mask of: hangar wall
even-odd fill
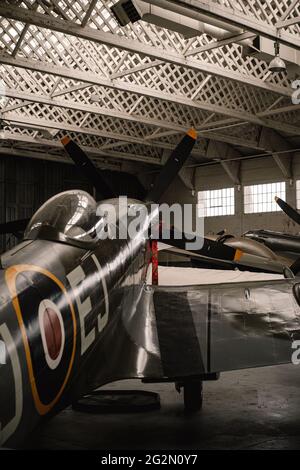
[[[55,194],[66,190],[75,189],[82,189],[93,194],[93,187],[80,174],[74,165],[21,157],[0,156],[0,223],[26,218],[30,218],[37,209],[48,199]],[[137,180],[135,176],[124,173],[120,173],[107,170],[102,172],[104,177],[112,182],[117,193],[124,194],[128,194],[132,197],[141,198],[144,190]],[[14,246],[17,240],[13,235],[0,235],[0,250],[2,252]]]
[[[83,180],[72,165],[62,164],[54,162],[19,157],[1,156],[0,161],[0,222],[6,222],[19,219],[30,218],[37,209],[48,199],[55,194],[62,191],[76,188],[88,191],[92,191],[92,187]],[[0,244],[1,252],[15,245],[17,239],[12,235],[0,236]]]
[[[275,212],[256,214],[244,214],[243,205],[243,185],[257,184],[284,181],[286,182],[286,190],[287,202],[296,208],[296,180],[300,178],[300,153],[294,157],[293,164],[293,185],[285,178],[273,159],[269,157],[246,160],[241,164],[241,172],[240,174],[242,186],[239,192],[236,185],[235,198],[235,216],[229,216],[207,217],[205,220],[205,233],[216,233],[225,228],[232,234],[239,235],[247,230],[259,228],[284,231],[288,233],[299,233],[299,227],[289,219],[281,212]],[[233,182],[225,172],[221,165],[211,165],[198,167],[195,174],[195,185],[196,191],[194,196],[192,196],[192,191],[186,188],[179,178],[172,186],[166,194],[164,198],[167,202],[197,203],[197,191],[217,189],[234,186]]]
[[[93,189],[79,173],[73,165],[20,157],[0,156],[0,222],[30,217],[38,207],[54,194],[65,190],[77,188],[93,193]],[[215,233],[225,228],[232,233],[238,235],[250,229],[263,228],[274,230],[283,230],[289,233],[299,233],[299,228],[284,215],[280,212],[257,214],[243,214],[243,187],[240,191],[236,190],[236,207],[234,216],[228,216],[210,217],[205,219],[205,233]],[[290,186],[289,181],[284,179],[282,174],[275,162],[270,157],[248,160],[241,163],[241,177],[242,185],[281,181],[286,181],[287,201],[295,207],[296,203],[296,180],[300,178],[300,154],[294,157],[293,165],[294,183]],[[164,201],[171,204],[175,202],[197,204],[197,191],[209,189],[218,189],[226,187],[232,187],[233,183],[220,165],[200,166],[195,173],[195,194],[188,190],[180,178],[177,179],[165,194]],[[108,171],[102,172],[106,178],[110,178],[119,194],[128,194],[132,197],[143,198],[143,189],[134,176],[117,172]],[[16,241],[14,236],[0,236],[0,249],[3,251],[15,245]]]

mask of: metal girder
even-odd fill
[[[286,10],[282,17],[281,16],[281,21],[282,21],[286,20],[298,4],[299,2],[299,0],[293,0],[292,2]]]
[[[167,0],[168,3],[182,6],[186,11],[186,15],[195,19],[200,18],[203,22],[203,15],[218,21],[221,21],[229,25],[238,27],[270,39],[300,50],[300,38],[294,35],[284,32],[278,35],[277,27],[269,23],[262,21],[255,17],[250,15],[242,14],[238,9],[226,7],[215,2],[199,0]]]
[[[55,129],[53,130],[63,129],[67,131],[98,136],[116,140],[115,144],[109,144],[109,147],[119,146],[121,141],[123,146],[125,143],[132,143],[163,149],[173,150],[174,146],[173,145],[163,141],[154,141],[150,139],[137,137],[126,134],[119,134],[115,132],[103,130],[96,130],[93,128],[83,127],[85,121],[81,121],[80,125],[71,125],[66,122],[62,123],[59,121],[36,118],[32,116],[18,114],[10,112],[10,110],[15,108],[13,106],[7,109],[9,109],[9,114],[4,117],[5,121],[21,123],[29,128],[42,129]],[[172,130],[172,134],[186,132],[187,128],[184,126],[178,127]],[[85,110],[87,114],[84,115],[84,120],[88,117],[91,112],[96,115],[99,114],[106,116],[108,114],[104,112],[99,113],[94,110],[89,111]],[[201,149],[194,149],[192,154],[199,157],[205,155]],[[66,109],[75,109],[69,106],[65,106]],[[108,147],[104,144],[103,150]]]
[[[127,38],[121,35],[105,32],[88,27],[83,27],[73,22],[61,20],[50,15],[45,15],[41,13],[29,11],[28,9],[2,4],[0,7],[0,16],[7,17],[21,22],[30,23],[42,28],[46,28],[66,34],[75,36],[84,39],[115,47],[121,50],[125,50],[148,57],[175,64],[184,67],[236,81],[280,94],[290,95],[291,91],[284,87],[274,85],[258,78],[237,72],[206,62],[202,62],[198,59],[186,57],[181,53],[174,51],[152,46],[140,41]]]
[[[78,102],[78,103],[71,100],[66,100],[53,98],[49,98],[46,96],[36,95],[32,93],[25,93],[14,90],[6,89],[5,96],[12,98],[21,99],[25,101],[25,107],[29,102],[55,106],[59,108],[70,109],[76,110],[97,115],[109,116],[115,118],[128,120],[134,122],[138,121],[150,126],[160,127],[175,131],[176,132],[183,132],[186,130],[186,126],[182,126],[169,122],[170,123],[157,119],[152,119],[145,117],[134,116],[132,112],[123,112],[111,108],[98,106],[86,105]],[[7,112],[5,109],[2,114],[9,112],[9,107]]]
[[[212,160],[219,161],[225,171],[234,184],[239,185],[241,184],[240,177],[240,170],[241,162],[237,160],[235,161],[225,161],[229,156],[230,158],[234,157],[238,158],[240,155],[238,152],[227,144],[213,141],[211,140],[208,146],[206,156],[207,158]]]
[[[262,146],[272,155],[274,160],[281,171],[285,179],[292,179],[293,177],[292,171],[293,151],[291,147],[284,138],[274,131],[270,129],[262,129],[259,141],[261,146]],[[277,154],[276,152],[285,151],[291,151],[283,154]]]
[[[227,143],[231,145],[235,145],[253,149],[264,150],[256,140],[245,139],[240,137],[228,134],[222,134],[215,132],[213,134],[210,132],[200,131],[199,136],[201,137]],[[36,129],[52,129],[63,128],[60,123],[56,123],[50,120],[32,119],[28,117],[20,117],[20,115],[11,115],[9,120],[6,116],[5,120],[15,123],[21,122],[24,127]],[[126,140],[128,142],[139,143],[137,144],[147,145],[147,142],[151,141],[153,136],[151,131],[149,134],[149,139],[146,137],[140,140],[134,139],[134,142],[132,138],[128,136],[120,135],[104,132],[95,131],[95,127],[86,131],[77,126],[68,126],[67,130],[71,129],[75,132],[83,134],[94,135],[115,139],[122,141]],[[154,142],[155,143],[150,142],[152,147],[164,148],[171,151],[174,147],[173,144],[169,144],[165,142]],[[198,156],[202,157],[206,154],[200,149],[192,152],[192,156]],[[155,159],[152,163],[156,163]],[[157,137],[160,137],[159,133]],[[147,162],[149,161],[147,156]],[[131,159],[130,154],[129,157]]]
[[[113,82],[95,74],[84,73],[76,71],[77,79],[96,85],[108,86],[110,88],[120,89],[124,91],[130,92],[153,98],[158,98],[191,107],[220,114],[220,112],[236,119],[254,123],[263,126],[268,126],[277,130],[297,135],[299,132],[299,128],[283,122],[265,119],[265,115],[269,116],[281,112],[281,109],[273,109],[266,112],[258,113],[256,117],[248,113],[225,109],[221,106],[215,106],[199,102],[192,99],[170,95],[143,87],[139,87],[130,84]],[[48,64],[20,59],[14,59],[7,56],[0,55],[0,61],[7,64],[32,70],[37,70],[46,73],[50,73],[72,79],[74,79],[74,71],[63,67],[54,67]],[[48,104],[56,104],[49,98],[15,91],[11,96],[17,98],[27,101],[28,99],[34,102],[48,102]],[[132,120],[139,120],[137,116],[133,117],[128,113],[122,117]],[[292,106],[284,109],[284,112],[292,110],[296,111],[298,107]],[[163,126],[163,121],[152,122],[153,125]],[[172,129],[180,131],[183,130],[180,126],[173,125]],[[210,127],[210,124],[204,123],[202,129]],[[96,108],[85,110],[95,112]],[[113,113],[121,115],[117,111],[113,111]],[[171,128],[169,122],[167,128]],[[109,109],[105,111],[109,114]],[[11,93],[8,89],[7,94]],[[80,88],[85,86],[79,85]],[[65,106],[62,100],[62,105]]]
[[[11,113],[9,116],[5,117],[5,121],[20,124],[24,127],[32,129],[37,129],[41,130],[50,129],[56,129],[58,128],[67,132],[72,132],[80,134],[83,134],[119,140],[129,143],[133,143],[141,145],[147,145],[142,138],[119,134],[114,133],[103,130],[98,130],[90,128],[81,128],[80,126],[72,125],[65,123],[55,122],[54,120],[30,117],[30,118],[16,114]],[[155,146],[161,148],[173,149],[173,145],[161,143],[158,144],[152,143],[151,146]],[[142,157],[142,161],[150,163],[157,163],[157,160],[150,157]],[[99,148],[99,153],[105,155],[106,153]]]
[[[279,21],[276,25],[277,29],[285,28],[291,26],[295,24],[300,23],[300,16],[297,16],[284,21]]]
[[[17,42],[12,52],[12,56],[15,57],[17,54],[20,48],[25,37],[30,26],[30,24],[26,23],[23,28],[21,32]],[[34,11],[38,8],[39,5],[37,0],[35,0],[34,4],[32,5],[31,10]]]
[[[292,111],[296,111],[300,110],[300,104],[296,105],[297,104],[291,104],[291,105],[278,108],[275,108],[259,113],[260,118],[261,117],[265,117],[269,116],[273,114],[278,114],[287,113]]]
[[[19,148],[0,146],[0,154],[5,155],[30,158],[56,162],[59,163],[63,163],[72,165],[73,163],[69,158],[62,155],[57,155],[44,151],[33,150],[31,151],[25,149]],[[109,163],[105,160],[94,159],[94,163],[99,169],[103,169],[115,171],[123,171],[134,174],[136,173],[136,166],[130,166],[130,162],[126,162],[126,166],[124,163],[114,163],[116,164]]]
[[[26,59],[12,58],[7,55],[0,54],[0,63],[26,69],[48,73],[62,77],[85,82],[94,85],[103,86],[119,90],[138,94],[142,96],[147,96],[153,98],[157,98],[171,102],[175,104],[181,104],[194,108],[229,116],[239,120],[244,120],[258,124],[273,127],[285,132],[294,133],[298,134],[299,129],[281,122],[265,121],[259,119],[260,114],[264,117],[264,113],[257,113],[258,117],[254,116],[249,113],[227,109],[222,106],[212,105],[198,101],[195,95],[191,98],[165,93],[124,82],[115,80],[112,81],[104,77],[86,72],[76,71],[76,76],[74,71],[64,67],[52,66],[47,63],[43,63],[39,61],[31,61]],[[268,112],[268,116],[276,113],[279,111],[274,109]],[[201,88],[206,84],[205,80],[198,89],[196,95],[200,92]],[[85,86],[80,85],[75,88],[80,88]],[[73,91],[72,87],[69,91]]]
[[[36,150],[34,153],[19,149],[14,149],[22,154],[20,156],[25,155],[29,157],[43,158],[50,154],[42,151],[40,147],[49,147],[57,150],[61,150],[61,155],[51,155],[59,161],[64,161],[68,162],[69,160],[65,157],[64,150],[60,142],[55,140],[35,138],[6,131],[2,131],[0,134],[0,143],[4,141],[8,141],[32,144],[36,145]],[[111,162],[106,162],[107,158],[117,159],[119,165],[122,165],[122,169],[127,168],[127,164],[129,167],[131,162],[127,162],[126,159],[143,163],[161,165],[161,162],[157,159],[145,156],[125,153],[121,152],[108,151],[102,152],[100,149],[84,145],[80,145],[85,152],[95,158],[95,161],[99,163],[99,157],[100,159],[100,165],[105,164],[111,165]],[[1,152],[6,154],[10,147],[0,146],[0,149],[6,149]],[[136,165],[132,168],[136,171]]]
[[[224,140],[233,144],[240,145],[245,145],[246,147],[255,148],[255,141],[246,142],[241,139],[237,138],[233,136],[231,137],[227,134],[223,136],[220,134],[215,138],[218,140]],[[166,135],[180,131],[180,132],[186,130],[184,126],[181,126],[179,131],[177,127],[176,130],[168,131],[163,132],[165,133],[158,133],[157,138],[163,137]],[[156,129],[155,133],[150,132],[149,137],[145,137],[144,143],[154,139],[153,138],[157,135],[155,134],[160,131],[160,129]],[[201,132],[201,136],[204,137],[209,136],[207,137],[211,138],[211,133],[205,134],[205,132]],[[18,108],[23,105],[19,104],[18,105],[7,108],[8,110],[12,110],[16,107]],[[223,120],[224,123],[227,123],[228,121],[232,122],[232,120]],[[17,95],[23,98],[24,98],[24,95]],[[160,144],[161,147],[164,147],[164,144]],[[166,146],[166,148],[170,148],[170,146]],[[92,112],[95,112],[94,108]],[[162,124],[160,122],[156,124]],[[48,100],[51,98],[47,98]],[[6,109],[3,110],[6,111]],[[155,141],[154,144],[155,146]]]
[[[234,145],[242,147],[249,149],[249,148],[254,149],[262,150],[262,148],[260,147],[258,142],[256,141],[245,140],[244,138],[236,136],[228,135],[225,133],[223,134],[215,132],[214,133],[210,132],[204,132],[206,131],[202,132],[201,131],[201,136],[206,138],[212,141],[223,143],[231,145]]]
[[[25,73],[20,84],[16,78],[22,71],[7,70],[7,82],[12,99],[23,100],[3,110],[5,118],[14,119],[23,126],[38,129],[52,129],[56,132],[62,128],[67,127],[87,141],[83,134],[105,137],[116,141],[101,145],[100,152],[124,147],[123,152],[114,152],[115,157],[139,159],[134,152],[138,152],[141,145],[141,157],[148,163],[157,163],[157,150],[149,148],[172,149],[172,138],[164,139],[170,134],[186,130],[187,122],[195,120],[201,137],[255,149],[261,148],[257,138],[257,129],[262,126],[292,134],[299,135],[299,127],[292,123],[298,121],[297,106],[287,106],[286,96],[290,96],[292,90],[287,87],[265,82],[261,77],[267,64],[257,63],[257,72],[245,62],[238,61],[234,55],[237,48],[233,46],[216,52],[220,56],[213,61],[214,53],[209,53],[217,44],[196,41],[201,46],[192,48],[193,42],[185,43],[168,30],[163,37],[155,34],[155,28],[143,23],[129,32],[113,28],[115,34],[103,32],[94,14],[90,19],[93,29],[83,26],[84,18],[92,7],[104,18],[104,25],[110,27],[103,12],[107,13],[105,2],[91,2],[87,8],[79,2],[66,9],[79,23],[64,21],[51,15],[51,11],[41,14],[0,2],[0,9],[11,8],[15,15],[30,15],[29,23],[90,41],[73,40],[68,58],[55,47],[47,55],[47,48],[43,48],[43,37],[52,45],[52,38],[67,45],[72,38],[40,29],[37,36],[39,47],[46,52],[44,61],[21,58],[21,53],[15,58],[3,53],[0,57],[5,64],[37,72]],[[100,106],[90,105],[88,92],[79,92],[90,85],[100,86],[99,95],[105,98]],[[273,93],[279,94],[284,100],[283,108],[276,108],[268,105],[278,101]],[[216,63],[203,62],[192,55],[207,51],[209,60]],[[53,76],[63,77],[67,82],[64,90],[56,89],[60,83],[53,80]],[[109,65],[93,64],[97,55],[103,53]],[[32,33],[36,28],[31,28],[25,39],[27,50],[30,44]],[[57,98],[66,93],[72,93],[71,100]],[[234,175],[235,171],[226,161],[223,166]],[[91,113],[96,116],[94,126],[87,119]],[[104,116],[111,116],[112,129],[107,125]],[[230,44],[229,40],[240,35],[217,42],[223,45]],[[123,121],[122,135],[117,128],[119,120]],[[130,123],[134,122],[140,132],[135,134]],[[10,42],[2,41],[12,50],[11,44],[16,44],[13,38]],[[133,150],[127,145],[123,141],[135,144]],[[33,51],[32,57],[41,58],[40,54]],[[11,112],[24,106],[24,111],[13,113]],[[52,107],[59,119],[52,116]],[[243,130],[242,123],[251,123]],[[76,115],[74,126],[70,117]],[[30,57],[26,48],[21,52]],[[283,113],[287,114],[282,120],[278,116]],[[100,46],[94,43],[104,44],[111,47]],[[130,135],[124,135],[128,127]],[[85,70],[95,70],[91,74]],[[253,85],[261,90],[253,90]],[[222,65],[227,58],[229,63]],[[198,154],[203,155],[200,147]],[[254,33],[245,33],[247,37]],[[75,85],[70,86],[71,79]],[[274,114],[275,120],[269,118]],[[134,36],[139,39],[128,39]],[[228,129],[237,126],[236,130]],[[136,139],[138,133],[140,140]]]
[[[111,80],[97,74],[94,74],[77,70],[75,71],[66,67],[56,66],[52,66],[51,64],[38,61],[31,61],[26,59],[12,58],[8,55],[0,54],[0,63],[12,66],[50,74],[74,80],[78,80],[93,85],[102,86],[114,89],[137,94],[143,96],[161,99],[176,104],[180,104],[194,108],[224,114],[224,106],[210,106],[209,104],[196,101],[193,97],[191,98],[180,96],[172,95],[161,91],[157,92],[156,90],[117,80]],[[245,118],[243,113],[239,113],[239,117],[235,114],[236,119]],[[225,113],[232,117],[230,109]],[[201,83],[201,88],[197,90],[197,95],[203,86]],[[72,87],[69,91],[73,91]],[[77,86],[77,88],[82,86]]]
[[[67,131],[83,134],[92,135],[116,140],[116,146],[119,146],[118,141],[133,143],[145,146],[156,147],[162,149],[172,150],[175,145],[162,141],[153,141],[151,133],[149,130],[149,139],[146,137],[140,138],[128,135],[129,134],[119,134],[103,130],[95,130],[95,126],[88,128],[83,128],[77,125],[71,125],[66,122],[57,121],[50,119],[34,118],[33,116],[10,113],[5,117],[5,121],[23,125],[23,126],[28,128],[45,130],[46,129],[63,129]],[[213,139],[218,142],[224,142],[233,145],[243,146],[243,147],[261,150],[266,150],[258,141],[246,140],[242,138],[224,133],[224,134],[199,131],[199,137]],[[200,157],[205,156],[205,152],[201,149],[194,149],[191,156]],[[182,126],[180,130],[175,132],[186,132],[186,127]],[[166,135],[165,132],[162,136]]]
[[[293,179],[292,172],[292,157],[289,155],[283,156],[279,154],[273,153],[273,158],[277,165],[281,171],[285,179]]]
[[[241,41],[247,39],[253,39],[257,36],[256,35],[247,32],[245,33],[240,34],[236,35],[233,35],[227,38],[215,41],[212,42],[203,46],[198,47],[186,52],[184,55],[187,57],[200,53],[212,50],[219,47],[223,47],[223,46],[232,44],[232,43]]]
[[[224,161],[220,161],[223,168],[234,184],[239,185],[241,184],[240,176],[240,172],[241,162],[237,161],[232,161],[228,162]]]
[[[235,42],[239,42],[246,39],[253,39],[257,36],[248,32],[240,34],[231,36],[227,38],[220,40],[213,41],[203,46],[198,47],[191,50],[190,51],[188,47],[183,53],[184,57],[189,57],[197,55],[197,54],[209,51],[229,45]],[[150,68],[154,65],[148,64],[144,65],[131,70],[129,69],[123,73],[117,74],[112,75],[113,79],[116,76],[121,76],[129,74],[139,70],[142,70],[146,68]],[[155,66],[163,64],[164,62],[160,60],[154,61]]]
[[[137,100],[133,108],[128,112],[120,111],[107,107],[92,106],[75,102],[72,100],[66,100],[47,97],[32,93],[26,93],[21,91],[6,89],[4,94],[8,97],[24,100],[26,105],[29,102],[45,104],[67,109],[72,109],[84,112],[108,116],[135,122],[137,121],[147,125],[164,128],[180,132],[185,130],[187,126],[178,125],[171,122],[166,122],[160,119],[150,119],[140,114],[132,114],[139,102]],[[299,133],[300,128],[280,121],[275,121],[268,119],[260,119],[260,113],[256,116],[231,110],[224,109],[223,106],[201,105],[201,109],[219,114],[224,113],[222,114],[255,124],[272,128],[293,134]],[[280,113],[280,109],[274,109],[267,112],[268,115]],[[296,110],[299,108],[291,106],[291,110]],[[3,114],[9,112],[4,109]]]
[[[92,14],[98,0],[91,0],[87,11],[81,23],[81,26],[84,27],[86,26]]]
[[[22,32],[21,32],[17,42],[13,51],[12,52],[12,57],[15,57],[17,54],[22,44],[24,38],[29,28],[29,26],[27,23],[23,28]]]
[[[24,150],[11,147],[0,146],[0,154],[3,155],[7,155],[19,157],[24,157],[44,160],[57,162],[61,163],[65,163],[69,164],[70,163],[67,158],[63,157],[64,156],[56,155],[52,154],[45,151],[38,151],[40,150],[32,151],[28,150],[24,149]]]
[[[293,151],[289,143],[282,137],[277,133],[276,132],[269,129],[263,128],[260,135],[259,142],[260,146],[266,150],[272,152],[284,150],[283,151],[291,150],[291,152]]]
[[[64,10],[60,7],[59,2],[58,0],[50,0],[50,5],[48,7],[47,3],[49,3],[44,0],[37,0],[36,4],[37,3],[40,3],[45,11],[46,11],[50,14],[52,14],[52,11],[56,13],[61,18],[64,20],[68,21],[69,19],[69,17],[65,14]]]
[[[160,60],[156,60],[145,64],[137,65],[139,66],[128,68],[130,69],[122,70],[121,72],[117,72],[122,64],[120,60],[120,63],[119,63],[116,71],[110,75],[110,79],[113,80],[134,74],[134,73],[144,71],[148,69],[156,67],[164,63],[164,62]],[[127,54],[125,54],[124,59],[124,61],[127,56]]]

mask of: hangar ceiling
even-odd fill
[[[117,0],[39,0],[9,1],[1,0],[0,5],[0,64],[1,78],[5,85],[5,96],[0,101],[1,118],[0,153],[29,156],[62,161],[66,158],[60,142],[62,136],[68,132],[98,163],[100,167],[117,168],[133,171],[140,166],[135,162],[160,166],[186,129],[192,125],[199,131],[199,139],[192,155],[191,166],[216,160],[220,162],[229,175],[237,182],[236,166],[240,158],[268,152],[288,178],[290,174],[288,160],[300,146],[300,105],[293,105],[291,99],[291,82],[299,76],[299,62],[288,63],[287,73],[271,73],[267,62],[261,55],[246,53],[241,40],[254,38],[261,34],[271,40],[277,39],[300,55],[300,5],[298,0],[215,0],[214,2],[191,0],[177,2],[166,0],[164,4],[176,3],[187,9],[193,8],[193,15],[210,13],[212,18],[240,27],[241,32],[219,39],[203,32],[195,37],[186,39],[179,33],[142,21],[120,27],[109,9]]]

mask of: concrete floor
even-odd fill
[[[120,382],[105,388],[141,389],[157,391],[161,398],[161,411],[133,414],[89,415],[67,409],[47,423],[30,442],[30,448],[49,449],[95,449],[99,450],[122,449],[278,449],[300,449],[300,366],[285,365],[252,370],[248,370],[223,374],[218,382],[206,382],[204,386],[204,406],[202,412],[192,417],[184,415],[181,395],[176,392],[172,384],[142,385],[135,381]]]

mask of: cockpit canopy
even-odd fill
[[[25,239],[47,238],[51,239],[56,238],[62,241],[71,241],[81,243],[94,242],[97,237],[97,227],[101,221],[96,214],[97,205],[95,200],[88,193],[78,190],[71,190],[56,195],[41,206],[31,219],[26,229],[24,236]]]
[[[124,198],[107,200],[98,203],[86,192],[79,190],[71,190],[56,195],[43,204],[34,215],[27,226],[23,239],[42,239],[56,241],[85,248],[93,248],[89,246],[101,240],[110,239],[123,238],[127,239],[127,222],[130,222],[140,210],[144,210],[145,223],[148,215],[148,210],[140,201]],[[145,233],[148,229],[147,222],[144,229]]]

